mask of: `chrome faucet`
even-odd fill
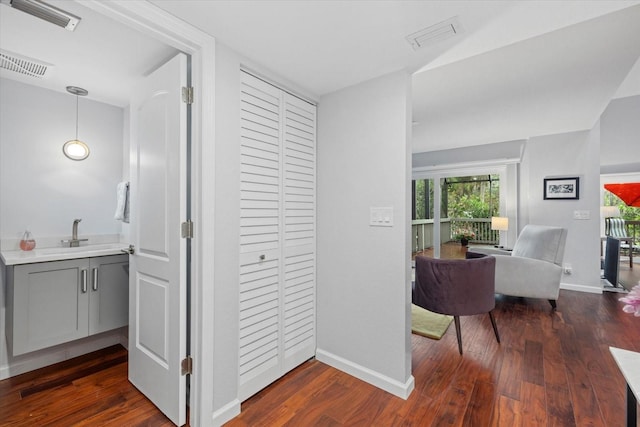
[[[64,245],[68,245],[70,247],[79,247],[81,241],[88,241],[88,239],[78,239],[78,223],[81,222],[81,219],[76,219],[73,221],[72,232],[72,238],[69,240],[63,240],[60,242]]]
[[[75,219],[73,223],[72,232],[72,239],[73,241],[77,241],[78,240],[77,235],[78,227],[78,223],[81,222],[81,219]]]

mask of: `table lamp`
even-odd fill
[[[506,217],[492,217],[491,220],[491,228],[492,230],[501,231],[507,231],[508,229],[508,218]],[[502,248],[503,246],[496,245],[497,248]]]
[[[600,210],[602,219],[603,218],[619,217],[621,216],[620,209],[616,206],[601,206]]]

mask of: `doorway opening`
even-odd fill
[[[605,279],[604,290],[616,290],[627,291],[640,282],[640,207],[630,205],[613,191],[615,185],[607,189],[610,184],[621,184],[640,183],[640,173],[628,173],[624,174],[617,174],[601,175],[600,180],[600,231],[601,278]],[[611,262],[616,262],[617,275],[607,274],[611,269]],[[617,240],[615,245],[607,244],[607,237],[612,237]],[[609,253],[614,250],[618,253]]]
[[[413,179],[412,184],[412,258],[421,253],[431,257],[449,258],[463,258],[468,244],[475,245],[498,245],[500,241],[499,231],[491,229],[491,217],[500,216],[501,208],[500,202],[501,196],[500,173],[489,173],[485,174],[463,174],[451,176]]]

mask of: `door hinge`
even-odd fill
[[[190,87],[182,87],[182,101],[187,104],[189,105],[193,104],[194,100],[194,94],[193,87],[189,86]]]
[[[192,221],[191,220],[187,220],[181,224],[181,232],[182,238],[190,238],[190,239],[194,237],[194,226]]]
[[[181,362],[181,375],[190,375],[192,374],[193,364],[193,360],[191,356],[186,356]]]

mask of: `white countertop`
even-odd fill
[[[613,347],[609,347],[612,354],[629,387],[637,399],[640,400],[640,353]]]
[[[31,251],[12,250],[0,252],[0,257],[5,265],[15,265],[42,262],[84,258],[119,254],[123,254],[122,250],[128,248],[128,245],[123,243],[105,243],[75,247],[70,247],[37,248]]]

